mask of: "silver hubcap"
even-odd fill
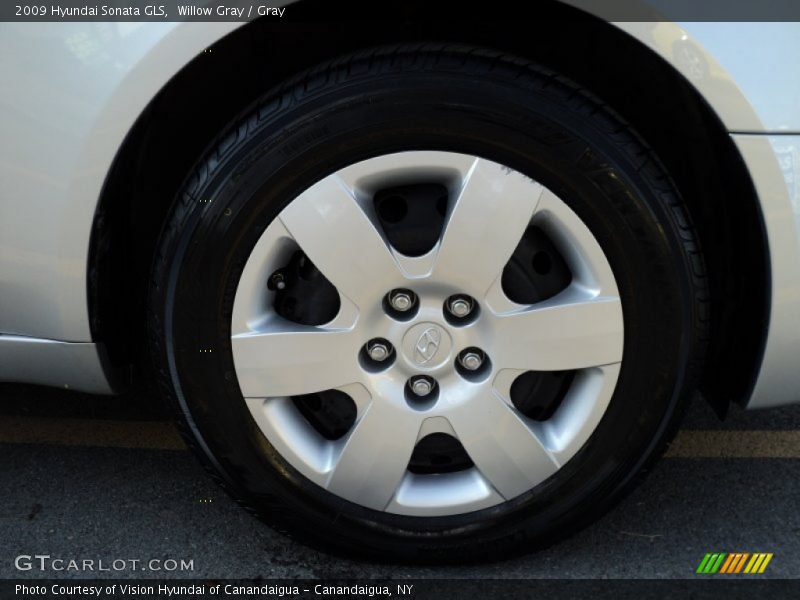
[[[268,441],[294,469],[329,492],[368,508],[405,515],[434,516],[465,513],[499,504],[531,489],[558,471],[590,437],[605,411],[616,384],[623,348],[623,316],[616,283],[608,261],[591,232],[568,206],[542,185],[498,163],[457,153],[418,151],[380,156],[351,165],[319,181],[291,202],[265,231],[249,257],[237,288],[232,319],[232,350],[239,385],[253,417]],[[406,257],[390,247],[369,200],[382,187],[417,181],[444,183],[451,197],[441,237],[431,251],[420,257]],[[276,315],[266,280],[299,247],[338,290],[342,306],[333,321],[316,327],[292,323]],[[573,279],[566,289],[548,300],[530,305],[515,304],[503,292],[500,275],[529,224],[545,230],[566,260]],[[511,383],[525,371],[578,371],[557,411],[545,421],[533,421],[518,411],[510,400]],[[331,441],[319,434],[295,407],[291,397],[333,389],[347,393],[356,405],[356,418],[349,432]],[[448,434],[458,440],[475,466],[458,472],[430,475],[411,473],[408,462],[418,442],[432,433]],[[358,355],[366,348],[373,359],[370,340],[386,340],[396,352],[380,369],[365,368]],[[395,305],[391,290],[412,290],[416,296],[413,317],[404,321],[387,314],[385,299],[397,310],[409,310],[404,300]],[[453,297],[474,299],[475,306],[454,306]],[[467,323],[452,324],[451,317],[471,314]],[[421,399],[409,402],[408,386]]]

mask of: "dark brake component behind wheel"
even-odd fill
[[[301,251],[295,251],[287,265],[273,273],[269,279],[268,288],[275,291],[274,308],[281,317],[293,322],[306,325],[320,325],[332,321],[340,309],[340,299],[337,290]]]

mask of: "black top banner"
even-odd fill
[[[131,0],[111,0],[96,2],[81,0],[3,0],[0,4],[0,22],[105,22],[109,21],[132,22],[247,22],[257,19],[300,21],[370,21],[416,19],[459,21],[531,21],[543,18],[575,19],[592,18],[621,22],[758,21],[800,21],[800,0],[527,0],[497,0],[491,1],[459,0],[157,0],[150,2]]]

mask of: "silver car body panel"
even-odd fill
[[[0,27],[0,282],[0,380],[28,381],[95,391],[109,390],[98,351],[92,349],[87,293],[87,268],[92,220],[108,173],[118,149],[149,102],[170,79],[203,50],[242,24],[234,23],[2,23]],[[749,407],[768,406],[800,400],[800,370],[787,363],[800,351],[800,337],[796,326],[800,312],[800,236],[793,162],[787,163],[788,147],[798,148],[798,137],[775,134],[800,133],[800,73],[795,64],[800,51],[800,23],[616,23],[618,27],[651,48],[688,78],[732,133],[764,134],[734,136],[757,188],[765,217],[772,257],[771,318],[764,363]],[[73,368],[75,377],[65,379],[56,363]]]
[[[793,66],[791,57],[800,56],[800,23],[786,23],[696,22],[690,23],[648,22],[644,23],[616,23],[615,25],[642,42],[681,72],[714,110],[727,129],[732,132],[800,132],[800,70]]]
[[[117,152],[139,115],[167,81],[204,49],[240,24],[234,23],[6,23],[0,24],[0,153],[0,285],[0,333],[75,342],[91,342],[87,296],[87,262],[93,218],[105,180]]]
[[[0,380],[39,384],[100,394],[113,393],[114,389],[100,356],[100,347],[94,343],[74,343],[7,335],[0,335]]]
[[[771,313],[767,342],[761,368],[748,408],[763,408],[793,403],[800,399],[800,370],[797,365],[800,352],[800,135],[775,135],[771,136],[735,134],[733,138],[748,168],[760,200],[771,251],[770,255],[772,284]]]

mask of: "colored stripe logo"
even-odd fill
[[[697,568],[696,573],[701,574],[762,574],[773,557],[773,553],[707,553]]]

